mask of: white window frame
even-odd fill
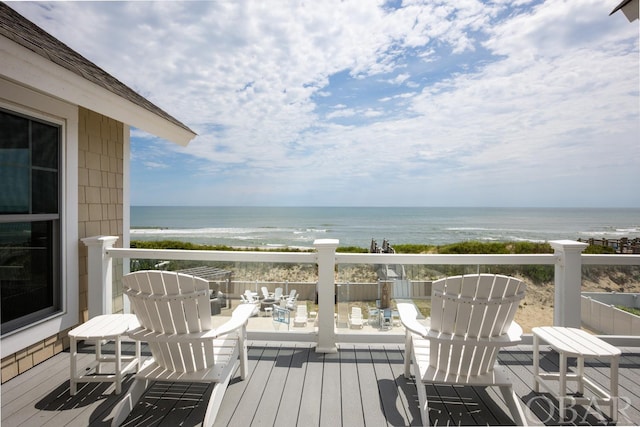
[[[61,182],[60,207],[60,220],[61,304],[61,311],[5,334],[1,339],[1,358],[8,356],[78,324],[79,310],[79,262],[78,205],[78,139],[79,127],[78,118],[79,114],[78,107],[4,79],[0,77],[0,106],[6,110],[54,123],[62,125],[60,177]]]

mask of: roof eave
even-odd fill
[[[639,1],[637,0],[624,0],[614,8],[609,15],[610,16],[619,10],[621,10],[630,23],[640,18]]]
[[[185,147],[197,134],[189,129],[178,125],[107,90],[54,63],[26,48],[4,37],[0,37],[0,55],[3,59],[0,63],[0,75],[44,93],[91,110]]]

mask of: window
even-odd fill
[[[1,329],[3,335],[44,318],[62,310],[61,287],[60,176],[62,126],[35,118],[0,109],[0,273]]]

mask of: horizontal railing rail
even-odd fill
[[[640,255],[623,254],[599,255],[585,255],[580,253],[588,246],[584,243],[564,240],[549,242],[554,250],[552,254],[367,254],[337,253],[338,241],[330,239],[319,240],[314,243],[315,252],[229,251],[117,248],[113,246],[117,238],[112,236],[99,236],[83,239],[88,248],[89,298],[89,316],[111,312],[113,258],[140,259],[256,263],[302,264],[316,264],[318,273],[317,287],[319,307],[318,314],[317,351],[334,351],[336,347],[336,335],[334,329],[334,312],[336,273],[338,266],[351,264],[388,265],[553,265],[555,270],[554,281],[554,325],[580,327],[580,297],[583,265],[626,266],[640,266]],[[255,286],[258,281],[247,281]]]
[[[434,265],[446,264],[457,265],[552,265],[559,261],[559,256],[555,254],[452,254],[448,255],[434,254],[343,254],[337,253],[336,258],[336,264],[377,264]]]
[[[581,257],[581,261],[583,265],[617,265],[640,266],[640,255],[626,254],[613,254],[609,255],[601,254],[596,255],[590,254],[583,254]]]
[[[336,264],[381,264],[438,265],[442,264],[459,265],[553,265],[559,261],[561,257],[556,254],[402,254],[349,254],[336,253],[335,258]],[[278,263],[317,263],[317,254],[313,252],[304,252],[298,253],[263,251],[217,251],[195,250],[159,249],[109,248],[104,253],[113,258],[136,258],[141,259],[245,262]],[[581,254],[582,265],[640,265],[640,255],[622,254],[601,254],[595,255]]]
[[[105,250],[105,254],[113,258],[136,258],[141,259],[176,260],[209,261],[242,262],[283,263],[317,263],[317,253],[313,252],[292,253],[286,252],[258,251],[209,251],[205,250],[149,249],[121,248],[116,248],[112,247]]]

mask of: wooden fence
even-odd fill
[[[603,246],[612,248],[616,253],[623,254],[640,254],[640,238],[636,238],[630,239],[625,237],[618,239],[600,239],[590,238],[583,240],[587,243],[590,245]],[[579,238],[578,241],[583,241]]]
[[[292,289],[296,290],[299,300],[316,301],[316,283],[304,282],[272,282],[250,281],[231,281],[229,285],[225,283],[216,284],[212,283],[212,289],[217,292],[219,290],[224,293],[230,298],[237,299],[247,290],[261,294],[261,289],[264,285],[269,292],[274,292],[277,287],[283,288],[283,294],[288,295]],[[381,298],[384,281],[369,283],[336,283],[336,301],[375,301]],[[431,281],[412,281],[406,280],[397,284],[393,281],[387,282],[391,298],[404,298],[427,299],[431,297]]]
[[[616,305],[630,307],[637,307],[640,300],[640,294],[612,294],[584,293],[581,297],[581,311],[582,325],[587,328],[597,333],[613,335],[625,335],[640,336],[640,317],[616,307]]]

